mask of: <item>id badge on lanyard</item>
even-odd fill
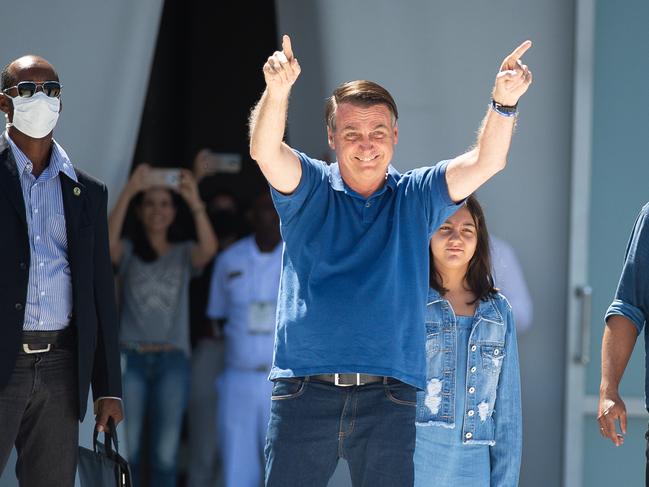
[[[266,301],[264,302],[254,302],[249,305],[248,320],[248,332],[251,334],[269,334],[275,331],[275,322],[276,302]]]

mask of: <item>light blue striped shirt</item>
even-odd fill
[[[72,284],[68,253],[66,226],[59,173],[62,172],[78,183],[74,169],[65,151],[54,140],[48,165],[37,179],[32,174],[33,163],[14,143],[5,130],[4,135],[10,146],[16,162],[25,205],[31,256],[28,287],[23,331],[50,331],[61,330],[68,326],[72,313]]]

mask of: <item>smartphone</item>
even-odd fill
[[[200,167],[201,172],[203,172],[207,175],[218,173],[226,173],[233,174],[241,171],[242,163],[242,159],[240,153],[219,153],[209,150],[204,150],[199,156],[197,163]]]
[[[151,168],[147,175],[147,182],[149,186],[160,186],[174,188],[178,188],[180,184],[181,171],[177,168],[164,169],[160,168]]]

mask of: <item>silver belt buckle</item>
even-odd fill
[[[340,383],[340,375],[342,374],[336,373],[334,375],[334,384],[335,386],[344,387],[356,386],[363,385],[363,384],[360,379],[360,373],[356,373],[356,379],[355,383],[348,384]]]
[[[28,354],[35,354],[49,352],[51,349],[51,344],[47,344],[47,347],[45,348],[32,350],[29,345],[30,344],[22,344],[23,348],[23,351]]]

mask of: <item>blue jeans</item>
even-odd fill
[[[134,487],[141,487],[140,473],[142,444],[146,444],[149,454],[148,464],[150,469],[147,473],[148,484],[157,487],[176,487],[176,465],[183,415],[185,411],[189,394],[190,374],[189,358],[180,350],[141,353],[131,350],[124,350],[122,355],[125,360],[123,386],[126,434]],[[145,425],[149,436],[146,442],[142,438]]]
[[[413,485],[413,455],[415,440],[416,389],[402,382],[390,380],[387,384],[377,383],[360,386],[340,387],[307,378],[277,379],[274,384],[270,418],[265,450],[266,458],[266,487],[325,487],[334,471],[339,458],[345,458],[348,462],[354,487],[408,487]]]

